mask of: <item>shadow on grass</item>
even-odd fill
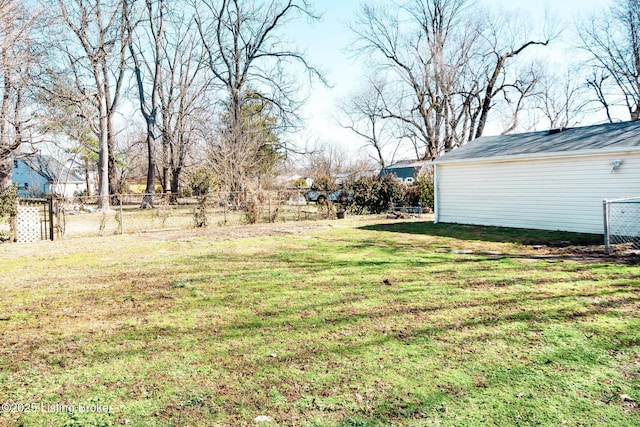
[[[104,374],[105,399],[128,406],[120,412],[135,421],[142,416],[135,410],[151,391],[156,406],[153,423],[173,419],[179,424],[197,424],[198,418],[212,424],[245,425],[258,414],[266,412],[288,425],[324,412],[325,406],[297,406],[301,399],[337,403],[334,421],[352,415],[368,425],[408,424],[413,421],[412,407],[430,414],[440,401],[455,408],[456,395],[438,388],[450,386],[446,379],[430,379],[451,365],[461,364],[460,376],[473,376],[474,365],[489,373],[493,368],[490,348],[494,343],[506,353],[499,369],[525,364],[533,372],[548,366],[541,377],[549,383],[560,376],[553,367],[573,363],[574,353],[605,354],[639,345],[634,322],[625,320],[639,304],[635,286],[638,271],[594,270],[591,265],[569,263],[553,267],[557,274],[545,274],[546,264],[499,263],[485,257],[460,257],[403,244],[404,233],[496,242],[523,242],[522,230],[432,224],[425,222],[362,227],[395,234],[354,238],[299,240],[266,251],[255,249],[222,251],[208,246],[168,257],[166,264],[140,264],[125,271],[89,273],[92,281],[111,285],[78,294],[78,333],[65,335],[70,319],[68,292],[52,292],[58,314],[51,315],[49,306],[28,307],[34,318],[23,337],[17,335],[10,353],[0,354],[3,369],[18,376],[35,363],[44,371],[53,371],[46,384],[52,395],[71,369],[78,384],[71,388],[78,396],[94,387],[86,372]],[[458,389],[479,399],[492,395],[512,395],[513,373],[509,373],[486,386],[464,385]],[[545,333],[554,328],[588,338],[563,345],[545,341]],[[586,382],[601,365],[614,365],[614,360],[594,358],[579,364]],[[557,403],[576,388],[568,379],[552,397]],[[418,400],[401,392],[420,387],[434,390]],[[47,324],[48,333],[41,333],[35,313],[59,323]],[[535,242],[541,244],[540,234],[563,240],[568,233],[535,233]],[[355,397],[354,392],[370,388],[381,397]],[[389,375],[381,371],[382,356],[394,365]],[[288,394],[284,402],[272,392]],[[29,387],[32,394],[40,393],[34,385]],[[112,389],[122,393],[110,398]],[[524,376],[518,382],[534,382]],[[10,385],[12,391],[23,384]],[[412,295],[401,295],[410,288]]]
[[[461,386],[456,390],[479,399],[491,394],[513,394],[511,384],[528,382],[532,371],[542,371],[543,380],[556,380],[556,370],[577,363],[588,378],[602,366],[602,358],[593,356],[638,346],[635,322],[623,321],[640,302],[635,292],[636,272],[630,270],[624,278],[613,272],[600,276],[600,286],[578,285],[562,294],[554,290],[564,282],[585,280],[571,264],[560,269],[571,277],[539,278],[516,274],[521,266],[512,266],[500,275],[532,286],[529,291],[493,283],[494,276],[482,276],[496,264],[489,260],[465,259],[466,267],[459,271],[453,264],[436,280],[449,280],[446,294],[435,292],[431,298],[397,298],[407,286],[400,282],[390,287],[379,282],[404,264],[412,283],[427,273],[423,267],[438,263],[440,255],[416,257],[411,261],[416,270],[409,269],[402,248],[379,246],[352,261],[326,255],[327,245],[320,243],[292,256],[286,251],[255,256],[247,267],[245,254],[233,254],[217,259],[204,255],[182,259],[200,272],[190,279],[168,279],[163,269],[141,270],[149,275],[136,287],[124,276],[114,282],[123,283],[139,305],[119,304],[106,313],[111,295],[121,299],[119,291],[107,287],[108,294],[97,293],[82,300],[95,304],[95,312],[106,315],[112,327],[77,339],[63,339],[57,334],[25,334],[34,338],[17,341],[11,356],[0,357],[5,369],[37,365],[52,372],[51,383],[71,370],[80,383],[73,392],[84,393],[92,385],[84,374],[86,368],[100,373],[113,361],[131,361],[131,367],[110,375],[104,387],[122,391],[120,399],[130,407],[146,398],[146,390],[171,390],[157,393],[156,423],[171,418],[187,425],[201,418],[212,424],[241,425],[266,410],[284,423],[293,423],[294,418],[307,419],[324,410],[324,406],[297,407],[306,398],[323,405],[333,393],[345,410],[334,418],[356,417],[367,425],[409,424],[419,411],[432,414],[439,403],[454,406],[457,396],[445,379],[430,380],[432,372],[422,366],[427,357],[444,372],[449,364],[470,360],[488,372],[498,368],[510,372],[484,386]],[[488,341],[525,358],[505,358],[497,368],[482,359]],[[386,224],[381,231],[436,235],[430,223]],[[563,344],[545,341],[545,332],[556,327],[588,337]],[[481,278],[484,291],[461,295],[455,291],[466,277]],[[384,378],[378,358],[387,353],[397,364],[397,373]],[[421,381],[434,390],[418,400],[400,390],[419,386]],[[265,274],[265,264],[289,274],[281,283],[273,282]],[[556,385],[560,391],[550,396],[557,401],[574,389],[570,379]],[[374,385],[379,399],[367,396],[349,400],[354,391]],[[357,251],[370,245],[337,245],[341,251]],[[394,380],[395,376],[424,375],[413,382]],[[213,297],[205,299],[192,293],[200,286]],[[281,404],[272,393],[279,390],[289,397]],[[142,418],[132,409],[123,408],[128,418]],[[418,291],[428,294],[432,289],[426,280]],[[511,366],[521,365],[524,359],[526,371],[510,371]],[[62,311],[57,318],[65,322],[69,315]],[[467,375],[472,368],[460,367],[461,375]],[[376,276],[361,277],[367,269]],[[64,322],[50,330],[67,327]],[[93,322],[95,317],[87,316],[84,321]],[[449,230],[448,237],[460,237]],[[304,281],[309,275],[318,281]]]
[[[542,245],[558,247],[563,247],[579,245],[599,245],[603,243],[602,235],[565,232],[558,231],[554,232],[541,230],[523,229],[455,224],[435,224],[429,220],[422,222],[398,222],[368,225],[359,228],[366,230],[380,231],[446,237],[464,240],[470,240],[505,243],[514,243],[526,245]]]

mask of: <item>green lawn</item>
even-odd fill
[[[603,257],[586,259],[571,248],[573,244],[600,243],[594,237],[406,222],[388,223],[376,218],[342,220],[236,228],[169,235],[165,233],[84,238],[30,245],[0,245],[0,400],[0,425],[50,426],[239,426],[246,425],[317,426],[546,426],[640,426],[640,292],[640,266]],[[261,415],[270,417],[271,422],[254,422]]]

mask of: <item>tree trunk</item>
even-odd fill
[[[109,183],[108,190],[110,195],[116,195],[120,192],[117,171],[116,159],[115,152],[115,134],[113,127],[111,116],[108,112],[108,116],[106,121],[107,123],[107,137],[108,145],[107,143],[108,155],[108,173]]]
[[[166,132],[162,132],[162,165],[162,184],[164,192],[172,192],[171,187],[171,179],[172,171],[171,158],[170,141]]]
[[[104,139],[104,141],[100,141],[101,147],[99,154],[98,171],[98,209],[103,212],[110,210],[109,191],[109,180],[108,157],[108,146],[106,143],[106,135],[100,140]]]
[[[99,150],[98,173],[99,177],[98,192],[99,196],[98,203],[98,209],[103,212],[109,211],[110,207],[109,194],[110,194],[109,157],[110,144],[109,143],[109,124],[106,98],[103,94],[99,94],[98,98],[99,102],[99,112],[100,116],[99,121]],[[101,87],[100,74],[96,71],[96,79],[98,84],[99,92]]]
[[[12,162],[11,157],[7,156],[0,159],[0,191],[4,190],[12,184]]]
[[[147,175],[145,193],[141,205],[141,209],[154,208],[155,181],[155,155],[154,151],[155,137],[155,125],[154,120],[148,119],[147,122],[147,134],[146,139],[148,156],[147,157]]]
[[[171,176],[170,189],[171,192],[170,203],[177,203],[180,191],[179,186],[179,179],[181,170],[178,168],[172,170]]]

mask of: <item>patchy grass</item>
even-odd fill
[[[640,425],[640,332],[639,307],[640,267],[618,263],[612,258],[584,259],[564,249],[533,246],[562,242],[565,247],[590,241],[593,237],[410,222],[392,223],[371,219],[352,218],[340,221],[304,223],[292,231],[286,223],[260,237],[247,237],[238,230],[223,238],[218,234],[152,234],[78,239],[29,245],[2,245],[0,327],[0,403],[7,403],[0,414],[0,425],[165,426],[253,425],[257,416],[267,415],[272,421],[260,425],[336,426],[509,425]],[[34,410],[20,413],[21,405],[34,403]]]

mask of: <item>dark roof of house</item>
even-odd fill
[[[62,183],[69,182],[83,182],[83,178],[79,176],[69,168],[53,157],[52,156],[39,154],[39,155],[23,158],[24,163],[31,169],[45,178],[49,182],[54,182],[58,181]]]
[[[557,129],[548,131],[481,137],[442,156],[434,162],[438,163],[452,161],[517,156],[527,156],[561,154],[570,154],[574,152],[631,149],[631,150],[640,150],[640,121],[561,129]]]
[[[393,169],[412,168],[420,168],[428,164],[430,161],[420,160],[400,160],[392,164],[385,166],[385,170]]]

